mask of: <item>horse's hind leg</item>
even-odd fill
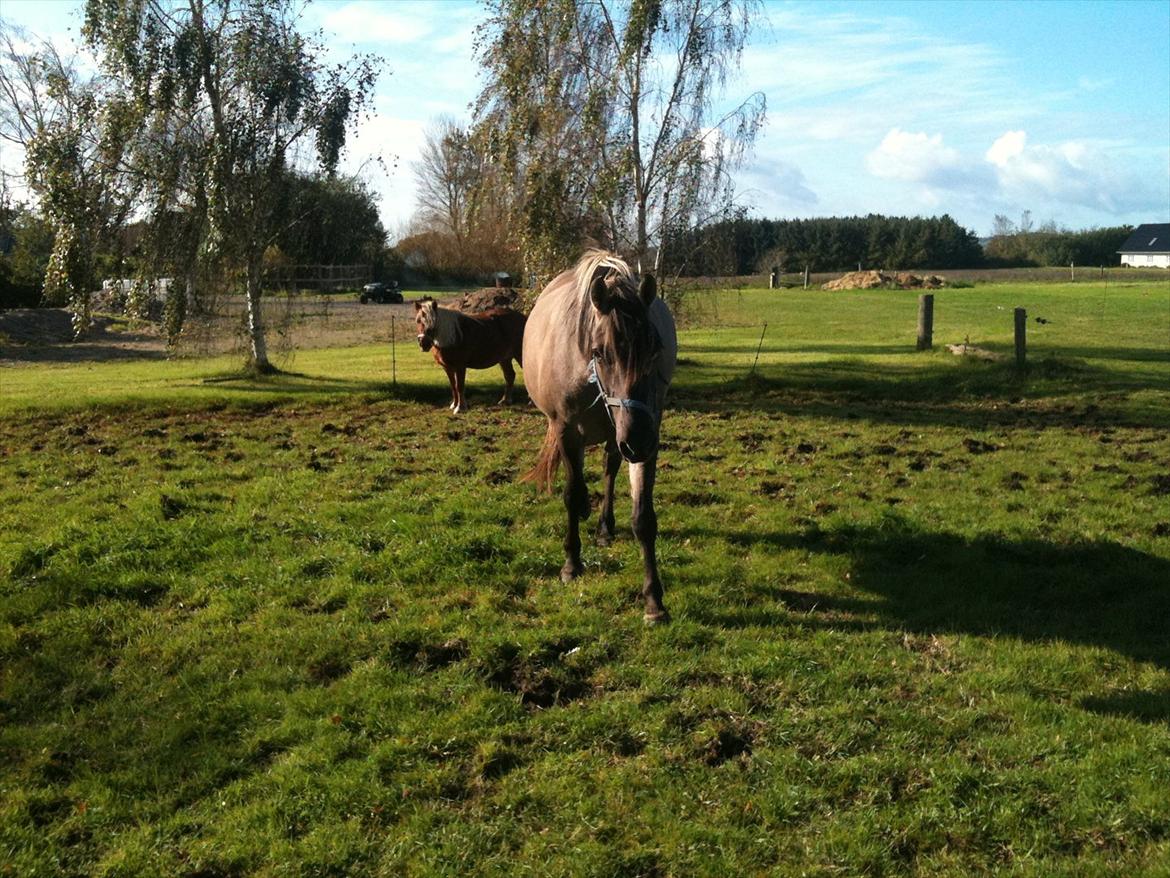
[[[588,517],[590,510],[589,499],[584,477],[584,443],[574,431],[566,429],[561,433],[560,446],[567,477],[564,492],[564,499],[567,515],[567,530],[564,542],[565,562],[561,572],[562,582],[568,582],[585,572],[581,559],[580,520]]]
[[[515,371],[511,363],[511,359],[509,358],[502,361],[500,364],[505,380],[505,386],[504,395],[498,403],[502,405],[510,405],[512,401],[513,388],[515,377]]]
[[[614,505],[614,488],[616,475],[620,467],[622,458],[615,442],[609,440],[604,447],[604,458],[605,470],[604,493],[596,533],[596,542],[602,546],[608,546],[613,539],[615,530]]]
[[[669,621],[669,614],[663,603],[663,590],[657,566],[655,546],[657,531],[657,519],[653,504],[653,490],[656,472],[656,456],[645,462],[630,465],[631,494],[633,501],[633,531],[641,546],[644,566],[644,582],[642,591],[645,603],[644,620],[651,623]]]

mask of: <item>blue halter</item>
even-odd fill
[[[588,382],[597,386],[598,390],[598,395],[590,405],[590,409],[599,402],[604,402],[606,412],[613,424],[614,418],[612,409],[616,407],[643,411],[657,422],[658,414],[648,405],[638,400],[615,397],[608,395],[601,381],[597,365],[597,359],[595,355],[590,359]]]

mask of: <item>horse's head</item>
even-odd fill
[[[414,302],[417,340],[422,351],[427,353],[434,346],[435,338],[437,302],[433,298],[427,297]]]
[[[596,276],[591,283],[589,293],[593,312],[589,337],[590,351],[600,388],[615,428],[617,443],[622,456],[630,462],[639,463],[649,459],[657,450],[660,419],[658,365],[662,345],[650,319],[649,309],[656,295],[656,283],[652,276],[646,275],[636,287],[632,276],[611,272],[605,276]]]

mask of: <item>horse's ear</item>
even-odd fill
[[[608,314],[612,308],[612,303],[610,290],[603,277],[596,277],[593,281],[590,287],[590,295],[592,303],[597,310],[603,314]]]
[[[642,277],[639,288],[639,293],[643,303],[648,307],[656,295],[656,281],[653,275],[647,274]]]

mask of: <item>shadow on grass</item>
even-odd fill
[[[266,375],[257,375],[245,372],[228,373],[207,377],[191,386],[214,385],[223,391],[256,394],[288,395],[337,394],[374,395],[428,403],[444,400],[450,402],[450,390],[447,385],[431,382],[401,381],[394,383],[387,379],[352,379],[315,375],[290,371],[281,371]],[[502,380],[498,388],[486,383],[482,387],[468,386],[465,393],[483,405],[489,399],[493,402],[498,399],[503,387]],[[522,402],[527,400],[522,387],[518,387],[517,398]]]
[[[689,359],[680,368],[670,396],[671,408],[701,412],[733,410],[769,411],[796,416],[820,416],[885,423],[958,426],[975,429],[997,426],[1061,427],[1126,426],[1170,429],[1170,407],[1125,408],[1125,395],[1159,387],[1148,368],[1130,367],[1105,368],[1082,360],[1034,357],[1022,373],[1010,362],[954,362],[936,357],[919,363],[894,362],[884,363],[848,358],[762,367],[749,375],[749,364],[743,364],[739,375],[727,375],[738,367],[715,365]],[[1111,411],[1099,411],[1096,403],[1078,406],[1072,398],[1111,396]],[[1157,361],[1150,351],[1131,351],[1128,363]]]
[[[140,360],[153,361],[166,360],[166,351],[136,348],[121,348],[108,344],[88,343],[83,341],[57,344],[40,344],[34,345],[12,344],[0,345],[0,360],[9,360],[14,362],[54,364]],[[129,343],[138,341],[144,338],[126,333],[120,340]]]
[[[1170,618],[1170,560],[1112,542],[1056,543],[1036,539],[1014,540],[996,536],[967,539],[954,534],[915,531],[896,518],[887,525],[797,532],[727,532],[693,528],[663,535],[673,539],[718,537],[743,546],[763,545],[774,550],[794,550],[849,558],[851,586],[873,595],[873,599],[783,591],[761,592],[763,601],[783,602],[784,608],[722,607],[714,601],[700,611],[709,624],[731,627],[792,623],[789,610],[798,611],[809,624],[848,630],[885,625],[922,634],[946,633],[1006,637],[1037,643],[1058,641],[1104,648],[1170,670],[1170,639],[1166,635],[1166,620]],[[1159,721],[1170,719],[1170,691],[1111,693],[1086,699],[1081,705],[1091,710]]]

